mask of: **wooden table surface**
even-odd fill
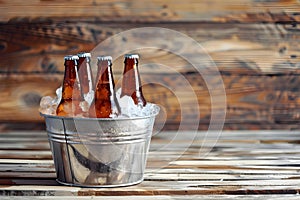
[[[4,132],[0,134],[0,191],[1,199],[12,199],[8,196],[23,196],[13,198],[32,199],[24,196],[48,196],[42,199],[116,199],[120,200],[125,199],[222,199],[300,199],[299,193],[300,189],[300,133],[296,131],[225,131],[221,132],[162,132],[156,135],[152,139],[144,181],[140,184],[134,186],[114,188],[86,188],[62,186],[55,182],[56,176],[46,132]]]

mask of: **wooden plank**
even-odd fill
[[[293,79],[289,76],[262,77],[242,76],[244,77],[222,75],[226,90],[227,108],[226,123],[247,123],[252,122],[273,124],[281,121],[288,117],[289,123],[296,123],[298,120],[298,113],[300,109],[296,88],[299,83],[298,79]],[[188,80],[192,87],[190,92],[180,83],[183,77],[175,75],[171,75],[167,78],[162,75],[142,74],[145,83],[150,82],[157,82],[163,84],[149,84],[144,86],[144,93],[147,100],[159,104],[162,108],[161,116],[156,121],[162,124],[167,116],[167,123],[179,124],[181,117],[180,113],[184,112],[186,121],[190,120],[194,120],[195,107],[199,106],[200,116],[201,123],[209,123],[210,120],[211,108],[210,96],[202,79],[197,79],[198,74],[187,74],[184,79]],[[2,94],[0,98],[0,106],[2,111],[0,115],[0,120],[5,121],[17,121],[44,122],[38,111],[40,98],[47,95],[54,95],[55,89],[62,83],[62,75],[52,75],[50,76],[38,74],[34,75],[20,75],[0,76]],[[240,83],[238,84],[232,82],[233,77]],[[217,90],[215,90],[215,97],[219,98]],[[197,98],[193,98],[196,94]],[[282,84],[284,82],[284,89]]]
[[[55,95],[55,89],[61,85],[62,77],[59,75],[53,75],[49,77],[47,76],[18,76],[13,78],[12,76],[2,76],[1,81],[1,90],[3,95],[1,95],[0,100],[1,104],[0,105],[2,112],[3,116],[2,120],[7,120],[16,121],[22,119],[28,119],[28,121],[42,121],[43,119],[39,114],[38,107],[39,109],[39,103],[42,96],[51,95]]]
[[[204,174],[242,174],[257,175],[262,174],[266,175],[269,174],[273,175],[276,174],[287,175],[291,175],[298,174],[297,169],[292,170],[291,168],[290,170],[282,169],[278,168],[279,171],[274,172],[274,170],[262,169],[246,169],[248,170],[234,169],[229,170],[223,169],[208,169],[200,168],[202,169],[196,168],[166,168],[168,167],[161,169],[146,169],[146,174],[150,173],[151,174],[199,174],[203,173]]]
[[[124,194],[125,190],[127,195],[154,195],[181,195],[210,194],[269,194],[276,193],[286,187],[286,194],[297,194],[297,187],[290,187],[284,185],[287,183],[283,183],[279,181],[270,181],[269,183],[263,181],[259,181],[262,185],[253,186],[252,181],[238,182],[233,183],[233,186],[231,181],[222,181],[210,182],[208,186],[208,182],[204,181],[200,182],[196,181],[192,184],[185,182],[173,182],[169,181],[165,182],[150,182],[145,181],[141,185],[132,187],[127,189],[118,188],[109,190],[100,190],[82,189],[78,191],[78,195],[86,196],[87,195],[110,195],[112,191],[115,194]],[[152,187],[156,187],[155,191],[148,190]],[[145,189],[143,190],[138,189],[142,186]],[[291,184],[297,184],[295,181]],[[239,187],[244,186],[242,189]],[[264,186],[268,184],[270,186]],[[173,189],[167,189],[171,187]],[[241,183],[241,185],[237,184]]]
[[[274,180],[278,179],[282,180],[291,178],[298,179],[299,179],[299,175],[263,175],[262,174],[256,175],[244,175],[234,174],[230,175],[226,174],[204,174],[198,173],[200,174],[145,174],[145,181],[226,181],[230,180],[231,181],[254,180],[258,181],[259,180],[267,180],[271,179]],[[53,179],[56,178],[55,170],[54,172],[41,172],[43,171],[35,172],[36,171],[32,172],[33,171],[27,172],[9,172],[5,171],[7,172],[0,172],[0,177],[3,178],[32,178],[32,179],[36,178],[40,179],[41,178]]]
[[[53,163],[53,160],[36,160],[20,159],[0,159],[0,163],[2,164],[6,164],[10,163],[15,164],[21,164],[28,165],[35,164],[48,165]]]
[[[183,2],[178,0],[172,1],[168,0],[163,2],[157,0],[153,1],[140,2],[134,2],[127,0],[116,0],[108,2],[103,0],[94,1],[90,0],[84,2],[78,1],[72,1],[72,4],[66,1],[27,1],[26,3],[19,1],[14,1],[2,0],[0,6],[0,10],[3,14],[0,19],[1,21],[14,20],[24,17],[28,17],[34,19],[37,17],[76,17],[80,18],[89,17],[94,17],[106,21],[192,21],[219,21],[224,22],[231,21],[246,22],[261,21],[266,22],[289,21],[296,21],[299,19],[297,13],[299,13],[299,2],[295,0],[283,1],[265,1],[243,0],[244,1],[233,0],[226,2],[219,0],[208,1],[210,0],[198,1],[191,0]]]
[[[290,139],[292,141],[300,136],[298,130],[291,131],[287,130],[243,130],[237,131],[225,130],[220,131],[199,131],[195,132],[191,131],[164,131],[156,134],[154,140],[160,140],[155,143],[164,142],[175,135],[178,140],[198,139],[196,140],[206,139],[208,140],[218,138],[222,141],[233,140],[244,140],[251,141],[254,143],[260,143],[261,140],[281,140],[285,141]],[[252,135],[252,138],[249,138],[248,135]]]
[[[215,160],[210,161],[208,160],[181,160],[177,161],[174,161],[169,164],[178,165],[201,166],[206,165],[204,166],[212,165],[216,166],[217,165],[223,165],[221,166],[228,165],[232,165],[233,163],[236,165],[241,165],[246,166],[253,165],[262,166],[271,165],[279,166],[283,165],[283,166],[287,165],[291,165],[298,164],[299,162],[299,160],[227,160],[222,161],[218,160],[217,164],[215,161]],[[1,163],[1,159],[0,161]]]
[[[274,152],[272,151],[267,151],[265,156],[259,156],[259,153],[263,152],[263,149],[259,150],[260,151],[255,151],[248,153],[245,149],[243,150],[237,148],[237,149],[233,149],[230,151],[223,151],[222,154],[224,154],[223,157],[217,158],[214,158],[219,156],[220,155],[213,152],[210,152],[208,156],[201,158],[201,152],[199,147],[198,150],[199,151],[191,152],[190,151],[186,152],[187,151],[181,152],[179,150],[177,155],[175,154],[176,150],[174,150],[171,152],[166,152],[162,150],[161,151],[160,158],[165,159],[170,158],[168,159],[177,158],[179,154],[180,156],[180,160],[186,160],[191,159],[196,160],[202,158],[200,159],[207,160],[235,160],[239,159],[243,160],[248,158],[251,157],[256,160],[271,160],[280,159],[285,160],[283,159],[297,160],[300,158],[299,156],[295,156],[295,154],[300,152],[297,152],[297,151],[278,153],[280,151],[278,150]],[[149,159],[153,159],[160,153],[156,152],[158,153],[150,153],[149,158]],[[235,154],[231,153],[235,150],[238,150],[240,153]],[[157,152],[157,149],[152,150]],[[223,148],[227,147],[222,145]],[[203,145],[202,148],[204,148]]]
[[[164,200],[178,199],[185,200],[199,200],[197,199],[205,200],[226,199],[234,199],[255,200],[259,199],[262,200],[270,200],[268,199],[277,200],[285,199],[288,200],[298,200],[299,197],[296,195],[287,195],[281,194],[283,195],[187,195],[171,195],[173,196],[167,195],[163,195],[159,196],[159,198],[159,199]],[[157,199],[158,197],[157,196],[125,196],[127,197],[119,196],[103,196],[99,197],[95,196],[87,196],[83,197],[83,196],[79,197],[73,196],[64,196],[64,200],[101,200],[99,199],[108,200],[125,200],[129,199],[136,200],[140,199],[149,200]],[[24,196],[22,197],[17,197],[17,196],[13,198],[15,199],[30,200],[33,198]],[[40,197],[40,199],[46,199],[44,200],[52,199],[50,200],[57,199],[58,199],[58,197],[44,196],[46,197]],[[13,197],[3,197],[2,196],[3,200],[9,200]]]
[[[45,123],[43,122],[32,122],[28,123],[28,121],[18,122],[9,121],[9,122],[1,121],[0,124],[0,132],[6,131],[19,130],[25,131],[26,130],[32,130],[30,131],[37,130],[45,130],[46,128]]]
[[[41,196],[68,196],[72,195],[85,196],[109,196],[114,195],[118,196],[145,195],[202,195],[217,194],[221,195],[230,194],[242,195],[267,194],[284,194],[279,191],[285,191],[285,194],[297,194],[298,188],[296,187],[289,187],[288,184],[283,184],[278,181],[271,181],[268,185],[270,186],[257,185],[259,186],[250,186],[252,185],[251,181],[241,190],[238,185],[231,185],[231,182],[223,181],[223,187],[219,185],[220,181],[215,182],[220,186],[215,186],[215,184],[207,185],[208,182],[200,182],[196,181],[194,185],[188,183],[180,182],[160,182],[158,185],[157,182],[152,182],[144,181],[143,183],[137,186],[127,187],[123,188],[101,189],[93,189],[89,188],[87,189],[75,187],[55,186],[39,186],[34,189],[30,186],[9,186],[9,188],[2,187],[0,195],[8,195],[13,196],[19,193],[19,194],[29,196],[35,194]],[[291,184],[297,184],[297,182],[293,181],[287,181]],[[156,186],[153,184],[157,184]]]
[[[34,185],[51,186],[60,185],[54,180],[56,179],[27,179],[29,178],[24,179],[20,178],[16,179],[11,178],[3,179],[1,177],[0,182],[0,184],[3,185]]]
[[[0,38],[3,50],[1,56],[5,56],[5,59],[0,59],[0,66],[1,72],[20,73],[39,72],[61,73],[64,71],[63,58],[66,54],[77,53],[80,51],[90,51],[104,40],[123,31],[134,28],[157,27],[166,28],[180,32],[197,41],[205,50],[217,65],[221,72],[233,74],[254,74],[258,75],[265,74],[299,74],[299,65],[300,57],[298,51],[300,47],[294,41],[300,38],[299,28],[288,24],[238,24],[234,23],[224,24],[190,23],[159,23],[141,24],[107,23],[88,21],[79,22],[71,19],[68,22],[56,20],[45,22],[27,23],[29,22],[7,23],[0,24]],[[179,45],[183,54],[193,57],[199,57],[200,68],[211,65],[208,59],[200,59],[199,55],[190,48],[190,44],[185,43],[185,38],[179,38],[175,44],[171,37],[164,38],[165,49],[166,50],[145,48],[138,51],[141,56],[141,71],[149,73],[170,73],[171,69],[182,73],[195,71],[195,69],[182,58],[169,52],[170,49],[177,49]],[[110,46],[117,46],[123,44],[127,49],[131,48],[133,43],[143,44],[145,39],[143,33],[143,37],[129,34],[126,40],[114,41]],[[114,72],[119,75],[123,70],[123,56],[114,58]],[[100,49],[109,49],[109,54],[114,55],[118,55],[119,48],[113,48],[103,47]],[[200,71],[207,73],[207,67]],[[156,38],[149,33],[148,38]],[[153,43],[159,45],[159,41],[155,40]],[[10,38],[14,38],[13,42]]]
[[[177,174],[179,173],[173,174],[151,174],[147,173],[149,174],[145,174],[145,180],[148,181],[204,181],[202,180],[210,181],[214,181],[212,180],[219,181],[217,180],[223,181],[232,180],[230,181],[237,180],[235,181],[248,180],[259,180],[278,179],[288,179],[292,177],[295,179],[299,179],[299,175],[270,175],[271,174],[265,175],[261,174],[257,175],[250,175],[230,174],[200,174],[202,173],[196,174]]]
[[[11,172],[0,172],[0,177],[3,178],[43,178],[52,179],[56,178],[56,173],[54,172],[51,173],[47,172],[17,172],[19,173]]]
[[[279,122],[286,117],[289,117],[289,123],[294,123],[298,121],[299,103],[295,99],[298,93],[287,91],[295,88],[294,84],[289,84],[289,76],[286,81],[287,85],[283,91],[280,91],[278,84],[285,80],[281,76],[277,79],[271,80],[266,88],[254,88],[255,81],[249,77],[249,82],[243,83],[248,87],[247,85],[254,85],[247,89],[240,85],[240,88],[234,88],[230,89],[230,82],[231,77],[224,76],[225,87],[227,87],[227,114],[226,123],[238,123],[261,122],[272,124],[269,126],[276,128],[273,124],[275,120]],[[33,75],[24,80],[24,76],[10,76],[5,79],[7,84],[3,86],[6,92],[0,97],[2,110],[0,117],[2,121],[34,121],[43,122],[43,118],[39,116],[38,108],[40,97],[47,95],[52,95],[55,90],[60,84],[61,76],[52,77],[37,75]],[[186,117],[185,120],[193,120],[196,118],[192,114],[192,105],[199,106],[200,112],[200,122],[209,124],[211,111],[208,91],[196,85],[196,83],[191,81],[196,88],[189,92],[184,91],[184,88],[176,88],[175,94],[164,87],[157,85],[153,85],[145,86],[144,93],[148,101],[158,103],[163,109],[161,118],[157,118],[157,123],[163,123],[165,119],[163,115],[167,114],[167,123],[179,123],[181,120],[181,113],[183,110]],[[168,87],[176,87],[178,80],[167,79],[163,82]],[[160,81],[162,76],[143,75],[145,80]],[[269,79],[262,77],[255,79],[259,86],[261,84],[258,82]],[[196,100],[193,99],[193,91],[198,96]],[[190,75],[186,78],[193,80],[194,75]],[[204,84],[200,80],[198,84]],[[273,89],[267,87],[275,87]],[[12,90],[17,91],[12,93]]]
[[[18,138],[20,139],[16,138],[0,138],[0,143],[9,143],[24,142],[44,142],[45,140],[45,138],[44,137],[40,138],[31,138],[27,137],[29,138],[20,138],[22,139]]]
[[[17,173],[15,174],[22,172],[24,173],[29,172],[27,173],[32,172],[49,173],[55,173],[55,170],[53,165],[52,164],[48,166],[40,165],[33,166],[33,165],[28,166],[20,164],[20,165],[5,164],[1,164],[0,169],[0,170],[2,173],[7,172],[11,172]]]
[[[198,132],[195,141],[185,149],[190,139],[194,138],[192,132],[187,131],[180,134],[171,131],[159,133],[153,140],[148,158],[148,165],[145,174],[145,181],[136,186],[115,188],[84,188],[59,186],[54,181],[55,176],[52,160],[41,160],[37,158],[33,160],[22,158],[15,159],[9,158],[0,160],[0,182],[1,186],[0,195],[47,195],[68,196],[72,195],[87,196],[93,195],[98,196],[125,195],[127,198],[132,195],[164,195],[171,198],[175,195],[248,195],[264,195],[276,194],[280,195],[287,194],[295,195],[299,193],[300,178],[298,173],[299,169],[299,143],[288,143],[299,137],[299,131],[224,131],[212,151],[208,156],[201,158],[196,154],[208,132]],[[2,132],[1,138],[21,138],[28,132]],[[218,133],[213,131],[208,137],[206,147],[214,143],[213,139]],[[44,135],[40,132],[31,132],[30,137]],[[21,140],[14,143],[8,143],[11,147],[25,142]],[[8,155],[21,152],[6,150]],[[159,151],[155,148],[161,145],[165,147]],[[184,152],[181,157],[174,159],[180,152]],[[26,150],[26,153],[35,154],[33,150]],[[39,151],[35,153],[41,156],[45,151]],[[172,139],[177,134],[177,141]],[[48,138],[44,137],[45,143]],[[265,139],[266,142],[259,143]],[[4,154],[5,150],[0,151]]]
[[[47,141],[40,143],[34,143],[30,142],[24,143],[24,142],[21,144],[7,144],[5,143],[1,144],[1,145],[0,149],[3,150],[21,150],[25,149],[32,150],[48,150],[49,148],[49,142]]]
[[[9,158],[14,159],[20,159],[18,158],[25,159],[52,159],[52,155],[50,151],[49,150],[45,151],[34,151],[28,150],[30,151],[9,150],[11,151],[4,150],[0,150],[0,159],[5,159]]]
[[[186,200],[193,200],[200,199],[205,200],[226,199],[235,199],[256,200],[258,199],[263,200],[267,200],[271,199],[278,200],[284,199],[289,200],[298,200],[298,196],[296,195],[246,195],[248,196],[240,195],[188,195],[190,196],[178,195],[171,196],[165,195],[161,195],[158,199],[165,200],[177,199]],[[108,196],[96,197],[82,197],[68,196],[64,196],[64,199],[69,200],[93,200],[91,199],[97,200],[101,199],[106,200],[106,199],[111,200],[121,200],[131,198],[129,199],[135,200],[139,199],[150,200],[157,199],[157,196],[129,196],[125,197],[119,196],[112,196],[106,197]],[[19,199],[30,200],[33,198],[31,197],[17,197],[17,196],[13,198],[17,200]],[[53,199],[57,199],[57,197],[45,196],[47,197],[42,197],[39,199],[46,199],[44,200]],[[10,197],[3,197],[3,200],[9,200],[12,198]]]
[[[7,131],[2,134],[1,132],[0,137],[1,138],[21,138],[25,136],[31,137],[34,138],[42,138],[47,139],[47,132],[45,131],[36,131],[32,130],[28,131],[29,130],[25,131],[25,130],[23,131]]]

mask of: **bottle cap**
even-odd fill
[[[80,58],[76,55],[68,55],[64,57],[64,60],[77,60]]]
[[[137,54],[125,54],[125,58],[128,58],[133,59],[134,58],[139,59],[139,55]]]
[[[107,60],[112,60],[112,57],[110,56],[100,56],[96,58],[100,61]]]
[[[77,54],[79,57],[85,57],[83,58],[90,57],[91,57],[91,53],[83,52],[81,52]]]

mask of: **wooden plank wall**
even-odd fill
[[[99,43],[113,35],[132,28],[143,27],[160,27],[172,29],[185,34],[194,39],[202,45],[215,62],[223,78],[227,97],[227,111],[224,129],[299,129],[300,107],[300,99],[299,95],[300,85],[299,73],[300,67],[300,2],[296,0],[278,0],[274,1],[264,0],[204,0],[200,1],[192,0],[141,1],[119,0],[106,1],[102,0],[70,1],[41,0],[15,1],[1,0],[0,5],[0,87],[1,91],[0,100],[0,129],[27,128],[43,128],[43,121],[38,112],[39,101],[42,95],[54,95],[54,90],[61,84],[63,76],[63,56],[81,51],[90,51]],[[190,105],[191,95],[185,93],[185,88],[180,86],[180,79],[174,74],[174,70],[182,75],[189,81],[198,97],[200,113],[200,123],[199,129],[206,130],[209,124],[211,113],[211,106],[210,97],[204,81],[187,62],[167,52],[160,52],[154,51],[152,55],[143,59],[143,63],[158,62],[175,69],[169,71],[159,67],[146,65],[141,69],[143,81],[153,80],[162,81],[182,95],[185,109],[194,109]],[[148,100],[162,105],[166,114],[160,116],[158,122],[162,125],[166,116],[165,129],[177,129],[180,122],[180,107],[177,98],[170,89],[156,84],[149,84],[144,87],[145,96]],[[120,59],[114,65],[114,72],[118,78],[122,72],[122,64]],[[191,125],[198,120],[190,116]],[[191,56],[195,52],[188,52]],[[129,41],[124,40],[124,45]],[[189,129],[188,123],[185,128]]]

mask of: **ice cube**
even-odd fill
[[[90,106],[94,98],[94,91],[92,91],[94,90],[90,91],[86,94],[84,94],[84,99],[88,104]]]
[[[45,108],[49,107],[52,103],[53,99],[51,96],[45,96],[41,98],[40,105],[41,108]]]
[[[83,101],[81,102],[80,102],[79,106],[80,106],[83,112],[88,112],[89,108],[89,103],[87,101]]]
[[[149,103],[147,103],[145,107],[141,107],[134,104],[134,102],[130,96],[126,96],[120,97],[121,93],[121,89],[117,90],[116,95],[118,101],[121,109],[121,115],[116,116],[112,115],[111,117],[116,118],[122,118],[139,117],[143,117],[155,114],[158,112],[156,107],[155,104]],[[61,100],[62,96],[62,87],[58,87],[56,91],[56,97],[54,98],[50,96],[46,96],[41,98],[40,105],[40,109],[39,109],[41,113],[49,115],[56,115],[56,110]],[[85,115],[88,111],[91,103],[92,103],[94,96],[94,91],[92,91],[85,95],[84,98],[85,100],[80,103],[81,110],[85,113],[75,116],[76,117],[85,117],[82,115]],[[65,109],[70,111],[70,114],[72,110],[71,105],[65,105]]]
[[[51,115],[55,115],[56,113],[57,104],[53,102],[55,101],[55,99],[50,96],[45,96],[44,98],[43,96],[40,102],[40,107],[39,111],[44,114]]]
[[[56,101],[58,105],[61,100],[62,96],[62,87],[60,87],[56,89],[56,99],[58,101]]]
[[[56,111],[57,107],[61,100],[62,94],[62,87],[60,87],[56,89],[56,97],[47,96],[43,97],[42,98],[40,102],[40,107],[39,111],[44,114],[51,115],[56,115]]]
[[[142,107],[134,104],[134,102],[130,96],[126,96],[120,97],[121,93],[121,89],[120,89],[116,91],[116,96],[121,108],[121,113],[123,114],[119,117],[143,117],[158,113],[157,112],[157,107],[155,107],[155,105],[151,103],[147,103],[145,107]]]

